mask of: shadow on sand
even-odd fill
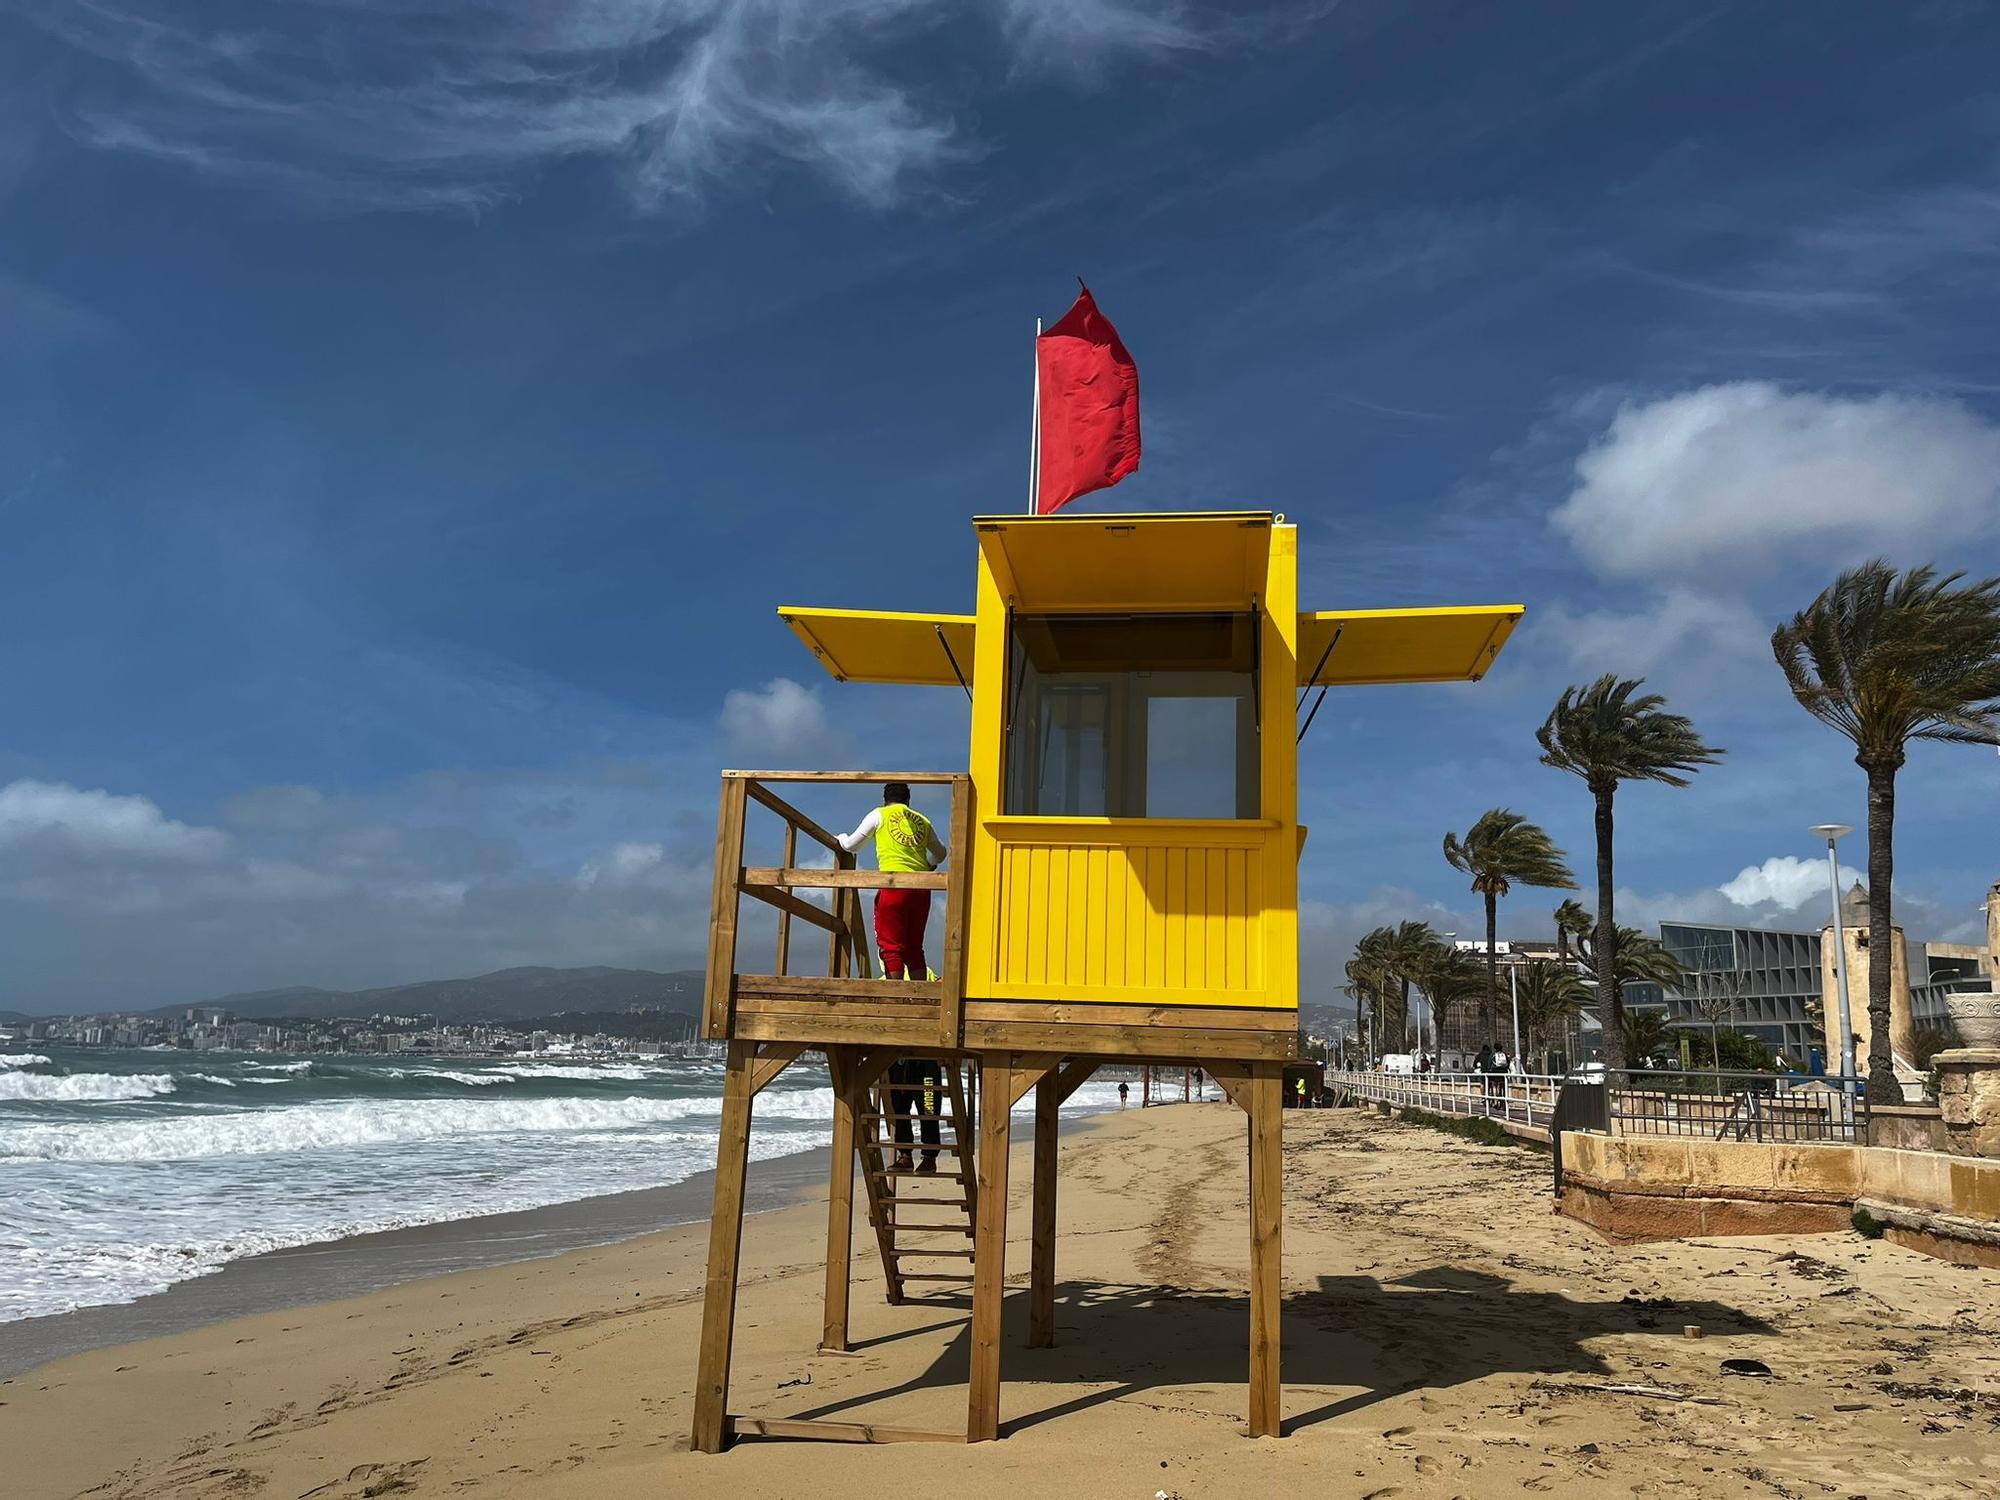
[[[1288,1434],[1364,1409],[1384,1398],[1419,1387],[1446,1388],[1497,1374],[1609,1375],[1614,1372],[1585,1342],[1608,1334],[1673,1333],[1692,1322],[1715,1334],[1770,1334],[1770,1325],[1721,1302],[1654,1299],[1584,1300],[1559,1292],[1522,1290],[1490,1272],[1443,1265],[1385,1282],[1369,1276],[1322,1276],[1316,1290],[1286,1296],[1283,1311],[1283,1373],[1289,1396]],[[1247,1370],[1248,1298],[1241,1293],[1070,1281],[1057,1286],[1057,1348],[1025,1349],[1029,1299],[1017,1291],[1005,1303],[1002,1379],[1089,1386],[1069,1400],[1002,1422],[1002,1436],[1147,1390],[1243,1381]],[[951,1342],[922,1373],[899,1385],[793,1414],[802,1418],[825,1418],[914,1391],[964,1385],[968,1374],[969,1330],[961,1321]],[[1359,1387],[1354,1393],[1303,1411],[1295,1409],[1304,1388]],[[949,1325],[935,1324],[856,1342],[855,1348],[881,1347]],[[968,1298],[931,1298],[929,1305],[964,1308]]]

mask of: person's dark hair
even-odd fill
[[[883,800],[885,804],[896,803],[907,805],[910,801],[911,793],[908,784],[898,781],[885,784],[883,791]]]

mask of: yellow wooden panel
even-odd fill
[[[920,685],[957,686],[952,660],[970,685],[975,679],[976,634],[974,616],[809,608],[782,605],[777,612],[836,680]]]
[[[1274,859],[1291,857],[1294,840],[1289,828],[1252,829],[1262,842],[1245,845],[1239,825],[1220,825],[1206,842],[1200,824],[1160,823],[1154,828],[1162,837],[1132,844],[1110,830],[1008,829],[994,844],[997,899],[990,948],[997,966],[975,990],[976,998],[1068,999],[1142,1004],[1192,1003],[1290,1007],[1297,996],[1267,990],[1266,945],[1296,943],[1296,919],[1293,910],[1266,911],[1258,903],[1267,886],[1262,871]],[[989,833],[1008,820],[987,820]]]
[[[1299,615],[1296,655],[1297,684],[1354,685],[1479,680],[1489,668],[1525,609],[1518,604],[1476,606],[1318,612]]]
[[[1029,613],[1121,609],[1246,611],[1254,598],[1269,598],[1268,577],[1275,517],[1269,512],[1219,512],[1211,513],[1163,513],[1140,516],[1083,513],[1047,517],[991,516],[974,519],[986,568],[999,577],[1016,610]]]

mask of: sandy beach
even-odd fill
[[[59,1359],[0,1384],[0,1448],[9,1496],[359,1497],[380,1495],[841,1497],[906,1492],[1027,1497],[1480,1496],[1517,1492],[1678,1496],[1990,1496],[2000,1427],[2000,1297],[1995,1276],[1847,1235],[1615,1247],[1551,1211],[1547,1157],[1337,1111],[1286,1117],[1285,1439],[1240,1437],[1247,1328],[1243,1118],[1228,1105],[1189,1105],[1105,1117],[1063,1141],[1057,1349],[1025,1349],[1026,1296],[1009,1297],[1002,1442],[971,1447],[746,1441],[719,1458],[686,1452],[706,1225],[269,1313]],[[888,1308],[860,1226],[851,1355],[817,1355],[824,1200],[756,1215],[746,1234],[732,1411],[950,1428],[964,1424],[965,1330],[962,1298]],[[1028,1161],[1016,1147],[1009,1284],[1025,1283]],[[1762,1359],[1770,1379],[1723,1376],[1721,1360]]]

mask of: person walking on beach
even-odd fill
[[[843,849],[853,854],[872,836],[879,870],[886,872],[921,872],[933,870],[944,861],[947,853],[929,820],[909,806],[910,788],[905,782],[889,782],[883,788],[883,805],[868,814],[853,832],[837,839]],[[885,977],[925,980],[929,972],[922,948],[931,902],[929,890],[878,890],[874,902],[876,937]]]
[[[921,1163],[914,1168],[921,1173],[935,1173],[940,1144],[939,1089],[941,1074],[938,1062],[931,1058],[903,1058],[891,1064],[888,1073],[890,1106],[893,1117],[892,1134],[896,1146],[895,1169],[903,1171],[912,1170],[912,1115],[918,1122],[918,1135],[922,1142]]]
[[[1118,1095],[1121,1108],[1125,1107],[1127,1103],[1129,1094],[1129,1087],[1128,1083],[1121,1081],[1118,1085]]]

